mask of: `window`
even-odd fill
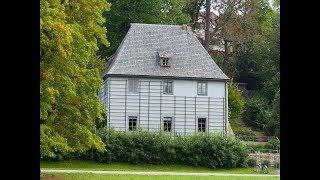
[[[171,56],[170,50],[166,49],[158,49],[157,54],[157,58],[156,58],[159,65],[163,67],[168,67],[170,66],[170,62]]]
[[[129,130],[132,131],[136,129],[137,121],[137,116],[129,116]]]
[[[162,57],[161,60],[161,66],[169,66],[169,58],[166,58]]]
[[[133,94],[137,94],[138,92],[138,87],[139,81],[136,79],[129,79],[128,84],[128,93]]]
[[[201,132],[205,132],[206,128],[206,118],[198,118],[198,131]]]
[[[205,82],[198,82],[197,87],[197,94],[200,95],[207,95],[207,83]]]
[[[163,84],[163,93],[166,94],[173,94],[173,81],[164,81]]]
[[[164,131],[172,132],[171,131],[172,117],[163,117],[163,119]]]

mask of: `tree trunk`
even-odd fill
[[[205,22],[206,20],[205,25],[206,25],[205,30],[205,48],[208,52],[209,50],[209,36],[210,20],[210,12],[211,0],[206,0],[206,15]]]

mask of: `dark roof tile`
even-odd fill
[[[185,30],[178,25],[167,25],[145,24],[140,24],[132,23],[128,32],[118,49],[115,56],[113,62],[110,66],[103,74],[103,76],[118,75],[122,75],[126,76],[131,75],[154,76],[158,77],[165,76],[177,77],[194,78],[222,79],[227,80],[228,78],[212,59],[190,29]],[[156,57],[159,50],[163,53],[170,55],[171,58],[170,67],[162,67],[157,64]]]

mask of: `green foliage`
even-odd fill
[[[246,141],[252,141],[256,139],[256,137],[255,133],[251,130],[247,128],[236,128],[234,129],[233,130],[234,134],[240,139]]]
[[[229,118],[231,119],[236,118],[241,116],[243,112],[245,101],[241,94],[241,91],[240,91],[235,83],[231,81],[231,82],[228,83],[228,108]]]
[[[112,55],[116,50],[130,27],[130,23],[136,23],[159,24],[188,24],[191,19],[188,14],[187,11],[188,0],[158,0],[154,1],[148,0],[131,1],[125,0],[108,0],[112,5],[111,10],[105,13],[107,20],[105,24],[108,30],[108,38],[112,43],[109,48],[101,47],[99,54],[104,57]]]
[[[224,137],[216,135],[201,133],[186,137],[182,137],[180,136],[173,138],[167,134],[159,132],[145,132],[141,131],[129,132],[119,132],[102,129],[98,133],[106,145],[106,152],[98,152],[94,150],[87,151],[82,157],[88,159],[93,159],[100,162],[128,162],[134,164],[141,164],[145,163],[150,164],[182,164],[215,168],[222,167],[227,168],[243,166],[247,155],[247,148],[237,140],[231,137]]]
[[[270,139],[265,146],[266,149],[279,150],[280,150],[280,141],[278,139],[274,138],[275,139]]]
[[[94,133],[95,125],[103,120],[104,109],[98,98],[97,93],[103,83],[100,77],[101,63],[96,60],[95,53],[98,49],[97,43],[99,42],[105,46],[109,45],[106,36],[106,28],[102,26],[106,19],[101,14],[109,9],[110,5],[104,0],[76,0],[72,1],[48,0],[41,0],[40,3],[40,131],[41,135],[40,144],[40,152],[41,158],[50,157],[55,157],[58,153],[83,152],[90,148],[94,148],[100,150],[104,150],[104,144],[98,136]]]
[[[266,127],[269,133],[278,137],[279,139],[280,137],[280,90],[276,93],[275,98],[272,103],[273,112],[271,121],[267,124],[267,127]]]
[[[229,121],[234,134],[235,134],[237,138],[242,140],[245,141],[252,141],[256,139],[256,135],[255,135],[254,131],[253,131],[247,127],[244,127],[239,124],[238,123],[236,119],[230,119]]]
[[[259,95],[257,95],[249,99],[247,99],[245,106],[245,110],[243,116],[244,114],[244,119],[246,123],[247,124],[252,127],[259,130],[263,130],[264,128],[268,123],[272,117],[272,111],[273,110],[269,109],[267,100]]]
[[[256,129],[264,131],[266,135],[271,136],[276,136],[280,139],[280,90],[276,92],[274,100],[273,100],[271,105],[269,105],[268,100],[262,96],[258,94],[249,99],[247,99],[245,106],[244,119],[246,123],[247,124],[252,127]]]
[[[280,150],[280,142],[279,140],[274,138],[275,139],[271,139],[265,144],[247,144],[246,147],[249,151],[249,152],[253,153],[257,151],[265,149],[276,150]]]
[[[262,149],[266,149],[264,144],[247,144],[246,147],[249,151],[251,153],[253,153]]]
[[[257,160],[253,158],[248,158],[246,163],[248,167],[256,167],[257,165]]]
[[[268,166],[269,168],[270,164],[270,160],[266,159],[264,159],[261,164],[264,165]]]
[[[255,30],[255,32],[246,43],[238,43],[237,46],[235,55],[236,61],[236,80],[242,82],[246,82],[249,89],[264,89],[265,97],[270,101],[272,100],[277,89],[279,89],[280,67],[280,13],[276,11],[272,10],[272,8],[265,3],[261,3],[254,11],[253,17],[252,26]]]

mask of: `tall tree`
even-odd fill
[[[242,44],[238,44],[237,50],[235,56],[237,59],[236,70],[237,68],[236,80],[244,82],[249,81],[248,84],[249,88],[253,89],[257,89],[268,88],[269,90],[265,89],[267,94],[266,98],[271,102],[279,88],[280,66],[280,16],[279,12],[275,11],[267,4],[261,4],[260,6],[261,8],[256,12],[254,16],[255,20],[255,24],[257,31],[252,37],[250,41]],[[272,90],[270,88],[276,88]]]
[[[137,23],[170,24],[186,24],[190,23],[190,17],[187,11],[188,0],[108,0],[112,5],[111,10],[105,13],[105,16],[109,19],[105,24],[108,30],[108,38],[112,43],[110,47],[106,48],[102,47],[100,51],[99,50],[99,55],[103,57],[107,57],[113,54],[116,50],[119,45],[127,32],[131,23]]]
[[[40,153],[41,157],[55,157],[57,153],[76,152],[82,152],[90,148],[104,150],[104,144],[101,140],[94,132],[96,124],[103,121],[103,117],[104,109],[98,98],[97,93],[101,86],[102,82],[100,75],[101,64],[97,60],[94,53],[98,50],[97,41],[105,46],[109,45],[106,36],[106,28],[102,26],[106,19],[101,15],[110,8],[110,4],[103,0],[41,0],[40,3],[40,133]]]

